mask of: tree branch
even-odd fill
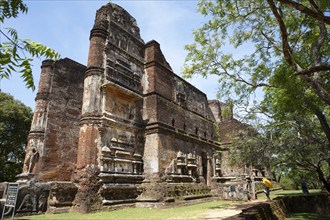
[[[22,50],[24,50],[24,48],[23,48],[14,41],[0,29],[0,33],[5,37],[13,44],[17,47],[21,49]]]
[[[326,136],[328,141],[328,142],[327,146],[330,151],[330,128],[327,119],[321,110],[315,105],[307,99],[307,101],[310,107],[314,113],[317,117],[320,123],[322,130]]]
[[[319,35],[316,40],[314,44],[313,43],[312,51],[314,58],[314,65],[317,66],[321,64],[321,57],[320,52],[321,48],[324,43],[327,33],[326,27],[324,23],[319,21],[318,24],[319,29],[320,31]]]
[[[330,25],[330,18],[329,16],[325,16],[324,14],[317,11],[315,11],[301,4],[291,0],[277,0],[280,2],[294,8],[299,11],[305,14],[314,18],[319,21],[323,22]],[[314,5],[316,5],[314,1],[313,7]]]
[[[292,59],[291,53],[291,49],[288,40],[288,35],[286,26],[273,0],[267,0],[272,12],[276,19],[279,25],[281,34],[282,42],[282,46],[285,60],[292,66],[296,68],[296,66]]]
[[[327,104],[330,105],[330,94],[328,92],[319,82],[312,79],[306,75],[299,75],[307,82],[308,82],[313,89],[316,94]]]
[[[227,70],[227,68],[220,63],[219,64],[224,71],[225,72],[222,72],[216,75],[226,74],[224,75],[226,75],[230,78],[234,80],[236,82],[241,82],[252,87],[252,88],[265,87],[272,87],[269,84],[265,83],[257,83],[257,84],[250,82],[247,81],[238,74],[239,73],[234,74],[230,74]]]
[[[298,71],[294,74],[297,75],[303,75],[310,76],[314,73],[322,71],[330,71],[330,65],[320,65],[318,66],[314,66],[310,68],[304,70]]]

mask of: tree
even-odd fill
[[[199,5],[199,12],[209,19],[198,29],[194,31],[195,43],[186,46],[188,53],[185,68],[183,73],[185,77],[190,77],[195,74],[206,76],[211,74],[219,76],[220,89],[219,93],[221,97],[235,94],[238,100],[244,100],[259,88],[274,86],[268,81],[273,75],[276,67],[284,62],[293,70],[290,77],[298,77],[307,82],[309,87],[326,103],[330,105],[329,74],[330,68],[328,52],[330,48],[328,27],[330,18],[329,16],[330,2],[326,1],[302,0],[298,3],[290,0],[260,0],[244,1],[236,0],[216,1],[200,0]],[[228,48],[242,55],[234,57],[231,53],[227,53],[228,45],[232,45]]]
[[[282,120],[277,120],[272,123],[265,126],[258,136],[246,136],[235,141],[230,149],[232,164],[249,165],[261,169],[270,167],[274,177],[279,182],[283,175],[291,178],[297,188],[300,184],[302,180],[308,180],[310,183],[319,182],[324,186],[327,191],[330,191],[330,152],[327,146],[328,141],[322,130],[317,118],[311,114],[300,116],[296,114],[287,113]]]
[[[32,72],[31,63],[33,59],[31,58],[38,58],[43,57],[49,59],[55,59],[55,60],[59,58],[59,54],[53,50],[42,44],[32,41],[28,39],[19,39],[16,29],[9,28],[3,29],[3,27],[0,31],[0,35],[4,36],[5,42],[0,41],[0,78],[9,78],[13,72],[19,72],[26,85],[27,88],[35,89]],[[21,13],[28,13],[28,8],[26,4],[24,4],[22,0],[0,0],[0,28],[5,20],[11,18],[15,18]]]
[[[245,165],[256,168],[260,170],[268,170],[270,167],[271,160],[270,154],[271,156],[271,146],[272,146],[269,142],[267,138],[260,134],[250,135],[237,135],[235,139],[233,139],[232,146],[229,147],[230,152],[230,156],[229,160],[232,165],[239,165],[241,168]]]
[[[281,174],[282,174],[280,182],[279,180],[279,184],[283,189],[290,190],[296,190],[301,189],[302,182],[306,182],[308,186],[309,189],[319,189],[322,185],[318,180],[316,173],[311,172],[302,170],[300,169],[295,169],[283,167],[287,169],[283,169]]]
[[[26,106],[22,103],[14,99],[11,95],[4,93],[0,92],[0,165],[0,182],[5,181],[14,181],[16,175],[22,172],[25,150],[26,143],[28,134],[30,129],[32,117],[32,110]]]
[[[277,131],[273,134],[273,144],[275,145],[277,166],[281,166],[292,171],[293,170],[300,170],[301,179],[306,177],[306,173],[311,176],[316,175],[319,180],[329,193],[330,191],[330,154],[328,148],[326,146],[328,141],[324,134],[322,135],[321,129],[317,119],[312,117],[310,118],[305,116],[301,118],[298,116],[291,117],[295,119],[291,121],[286,120],[285,123],[279,124],[276,128]]]
[[[330,193],[330,131],[328,121],[329,119],[330,107],[319,99],[312,89],[308,89],[307,83],[303,80],[299,78],[293,78],[287,77],[290,73],[290,69],[285,65],[277,67],[275,77],[272,78],[272,82],[276,87],[266,89],[266,94],[261,106],[262,109],[272,115],[272,123],[268,124],[268,133],[272,133],[272,140],[270,141],[273,146],[273,154],[277,156],[274,164],[276,167],[283,166],[292,171],[297,170],[308,172],[310,175],[317,174],[318,178],[326,188]]]
[[[189,77],[196,73],[205,76],[212,74],[219,76],[219,97],[229,96],[238,103],[245,101],[250,111],[261,113],[267,116],[269,120],[265,130],[260,132],[261,136],[254,140],[246,139],[235,143],[239,150],[234,152],[239,159],[250,159],[246,155],[264,151],[275,171],[284,167],[288,169],[302,169],[317,173],[325,188],[330,192],[330,131],[328,122],[329,118],[330,90],[329,77],[330,64],[328,53],[330,44],[328,31],[330,2],[324,1],[303,0],[298,2],[289,0],[261,0],[245,1],[234,0],[230,1],[200,1],[199,6],[199,11],[210,19],[202,27],[194,32],[196,43],[186,46],[188,53],[184,72],[184,76]],[[261,102],[249,103],[251,96],[260,91],[259,87],[263,89],[265,96]],[[244,54],[236,57],[222,49],[228,47],[228,43],[232,45],[231,50]],[[268,139],[271,132],[272,140]]]

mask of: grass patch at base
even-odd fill
[[[72,220],[101,220],[106,219],[135,220],[157,220],[161,219],[167,220],[200,219],[204,219],[208,216],[208,212],[212,210],[222,209],[232,205],[237,205],[242,203],[243,201],[239,202],[235,201],[220,201],[215,199],[213,202],[204,202],[196,204],[181,204],[181,205],[174,203],[170,207],[162,208],[127,208],[111,211],[102,211],[94,213],[85,214],[75,213],[53,214],[45,214],[17,217],[14,219],[21,220],[39,219],[50,220],[57,220],[61,219]],[[287,219],[295,220],[308,219],[314,220],[319,219],[321,220],[330,219],[330,215],[319,215],[312,213],[298,213]],[[305,195],[299,190],[280,190],[271,192],[271,198],[283,196],[294,196]],[[258,195],[258,201],[266,201],[266,197],[263,193]],[[310,190],[310,195],[319,194],[322,190]]]
[[[288,218],[285,219],[292,220],[328,220],[330,219],[330,215],[323,215],[312,213],[297,213],[293,214]]]
[[[59,219],[74,220],[95,220],[104,219],[137,220],[154,220],[165,219],[169,220],[192,219],[201,219],[205,218],[205,214],[207,210],[212,209],[218,209],[226,207],[235,204],[239,204],[238,202],[228,201],[214,201],[210,202],[202,203],[191,205],[187,205],[178,207],[168,208],[128,208],[112,211],[103,211],[95,213],[85,214],[74,213],[52,214],[46,214],[18,217],[14,219],[23,220],[34,219],[55,220]]]
[[[321,194],[321,190],[319,189],[312,189],[314,190],[309,190],[309,194],[305,194],[300,190],[284,190],[272,191],[270,194],[271,199],[273,199],[277,197],[288,196],[294,196],[311,195],[317,195]],[[266,195],[263,193],[259,193],[258,196],[258,200],[266,200]]]
[[[310,195],[317,195],[321,194],[321,190],[319,189],[312,189],[314,190],[309,190],[309,194],[305,194],[300,190],[288,190],[280,191],[275,194],[278,196],[293,196]]]

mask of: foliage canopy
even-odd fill
[[[203,14],[207,20],[200,28],[194,31],[194,37],[195,43],[186,46],[188,53],[186,60],[185,68],[183,73],[185,77],[190,77],[195,74],[219,76],[220,97],[236,95],[232,98],[239,100],[246,100],[257,88],[274,86],[270,80],[275,75],[274,70],[285,61],[292,70],[290,77],[301,77],[315,93],[326,103],[330,105],[329,82],[329,76],[328,72],[330,68],[328,52],[330,48],[328,27],[330,18],[325,11],[330,11],[330,1],[323,1],[303,0],[298,2],[287,0],[260,0],[244,1],[236,0],[216,1],[200,0],[199,5],[199,12]],[[231,53],[227,50],[235,51],[235,56]]]
[[[236,140],[231,152],[233,161],[257,166],[269,164],[279,173],[298,169],[315,174],[330,193],[330,128],[328,122],[329,118],[330,92],[330,63],[329,56],[330,42],[329,38],[330,12],[330,1],[298,0],[258,0],[244,1],[236,0],[214,1],[200,0],[199,5],[199,12],[205,16],[206,22],[198,29],[194,31],[194,43],[186,46],[188,53],[183,76],[190,77],[197,73],[203,76],[214,75],[218,76],[219,90],[218,96],[222,98],[230,98],[252,113],[263,113],[269,121],[262,124],[259,136]],[[253,99],[254,95],[262,91],[263,95],[262,100]],[[255,160],[256,154],[260,156]]]
[[[1,28],[0,31],[0,35],[4,36],[5,42],[0,41],[0,78],[9,78],[13,72],[19,72],[26,85],[27,88],[35,89],[33,78],[32,70],[31,66],[32,58],[38,58],[43,57],[49,59],[59,59],[59,54],[52,49],[40,43],[35,42],[29,39],[20,39],[16,30],[12,28]],[[11,18],[15,18],[21,13],[27,13],[28,9],[27,5],[21,0],[0,0],[0,23],[1,27],[5,20]]]
[[[0,181],[14,181],[17,174],[21,173],[22,170],[26,143],[28,134],[30,129],[32,117],[32,110],[19,101],[15,100],[12,96],[5,93],[0,92],[0,165]]]

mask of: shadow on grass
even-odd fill
[[[229,207],[235,206],[241,204],[241,202],[233,201],[226,203],[213,206],[207,207],[207,209],[215,210],[218,209],[225,209]]]
[[[291,220],[328,220],[330,219],[330,215],[321,215],[313,213],[296,213],[292,215],[288,218],[286,219]]]
[[[259,205],[263,203],[262,201],[255,201],[251,202],[241,201],[230,201],[232,202],[224,205],[217,206],[213,206],[208,208],[209,210],[222,212],[227,211],[226,214],[236,212],[238,212],[231,215],[233,215],[237,214],[241,212],[242,212],[242,210],[250,208],[254,206]],[[206,219],[205,217],[204,219]]]

